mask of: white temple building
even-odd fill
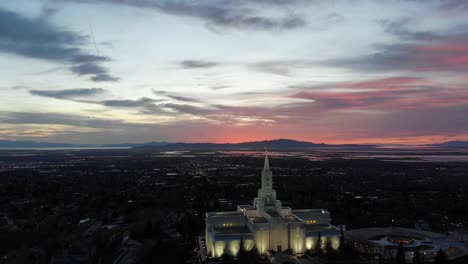
[[[266,153],[261,179],[261,187],[258,191],[258,197],[254,199],[252,205],[237,205],[237,211],[223,212],[206,212],[206,221],[205,240],[208,256],[218,258],[224,254],[236,256],[239,251],[242,239],[245,250],[250,250],[255,246],[261,255],[271,251],[281,252],[289,249],[296,254],[301,254],[308,250],[315,249],[320,235],[321,248],[335,250],[339,249],[341,232],[335,227],[330,224],[330,213],[322,209],[294,209],[282,206],[281,201],[276,199],[276,192],[273,188],[272,172],[269,165],[268,155]]]

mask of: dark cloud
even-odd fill
[[[460,72],[468,70],[468,30],[464,27],[458,27],[445,30],[443,33],[438,32],[418,31],[409,30],[407,27],[411,20],[406,18],[392,21],[387,20],[379,21],[387,32],[398,37],[397,42],[392,44],[375,45],[375,52],[366,56],[356,58],[340,59],[324,62],[327,64],[338,67],[350,68],[354,70],[369,71],[393,71],[397,70],[414,71],[441,72]]]
[[[249,68],[254,70],[273,74],[278,75],[289,77],[291,76],[294,69],[311,67],[314,63],[310,61],[304,60],[273,60],[271,61],[264,61],[248,65]]]
[[[52,6],[48,5],[44,5],[42,8],[42,16],[45,18],[47,18],[54,15],[59,11],[57,7]]]
[[[139,108],[137,107],[145,108],[149,108],[153,109],[156,106],[155,103],[162,101],[154,99],[150,98],[144,97],[137,100],[108,100],[96,102],[105,106],[112,107],[134,108]]]
[[[468,102],[468,92],[460,87],[442,86],[438,83],[422,78],[406,76],[399,76],[389,78],[369,80],[354,82],[346,82],[330,84],[328,89],[339,89],[332,92],[321,88],[315,89],[311,87],[295,93],[290,97],[313,100],[315,102],[309,106],[319,112],[328,111],[333,111],[343,109],[349,110],[356,109],[368,109],[389,110],[396,111],[404,109],[427,109],[467,104]]]
[[[76,89],[54,90],[30,90],[30,93],[34,95],[59,99],[73,99],[77,97],[85,97],[92,96],[106,92],[105,91],[105,90],[101,88],[78,88],[80,89]]]
[[[157,91],[153,90],[154,93],[158,95],[165,96],[165,97],[173,99],[178,101],[187,102],[199,102],[199,100],[198,99],[182,96],[177,95],[169,93],[170,92],[162,91]]]
[[[114,82],[119,80],[119,78],[115,77],[105,73],[103,73],[95,75],[90,79],[96,82]]]
[[[331,23],[340,23],[344,22],[344,16],[341,15],[335,12],[331,13],[326,16],[326,22]]]
[[[71,71],[79,75],[93,75],[90,79],[96,82],[111,82],[118,81],[119,79],[108,74],[106,69],[103,67],[99,65],[92,63],[85,63],[69,67]]]
[[[163,105],[165,107],[176,111],[180,113],[190,114],[197,115],[202,115],[207,114],[212,112],[213,110],[205,108],[195,106],[186,104],[181,104],[167,103]]]
[[[380,46],[378,52],[367,56],[358,58],[342,59],[325,62],[336,67],[343,67],[350,68],[354,70],[369,71],[389,71],[402,70],[415,71],[438,72],[460,72],[468,70],[468,60],[462,59],[468,56],[468,48],[462,49],[460,47],[467,47],[468,42],[465,44],[461,43],[452,45],[450,43],[429,45],[409,44],[397,44]]]
[[[219,85],[211,87],[211,89],[215,90],[219,90],[229,88],[231,87],[227,85]]]
[[[218,63],[209,61],[193,60],[185,60],[180,63],[181,67],[189,69],[194,68],[210,68],[215,66],[219,64]]]
[[[8,124],[50,124],[65,125],[85,127],[103,127],[111,125],[120,124],[124,121],[115,119],[116,120],[98,119],[96,118],[77,115],[62,114],[54,113],[41,113],[19,112],[0,112],[0,119],[1,123]]]
[[[435,0],[439,3],[439,7],[444,10],[465,11],[468,9],[468,2],[464,0]]]
[[[162,105],[157,103],[164,101],[162,100],[144,97],[135,100],[127,99],[100,100],[73,100],[84,103],[100,105],[112,108],[127,108],[133,110],[133,109],[137,110],[141,113],[146,114],[167,114],[167,112]]]
[[[98,74],[102,74],[107,72],[105,68],[99,65],[91,63],[84,63],[79,65],[71,66],[70,69],[71,71],[79,75]]]
[[[401,18],[396,20],[387,20],[389,19],[380,20],[379,23],[384,27],[385,31],[389,33],[397,36],[401,38],[401,39],[421,41],[429,41],[438,37],[431,32],[427,31],[413,31],[406,28],[407,25],[411,23],[411,18]]]
[[[87,43],[88,37],[55,27],[49,23],[48,19],[42,17],[35,19],[28,18],[16,13],[0,8],[0,52],[9,53],[30,58],[45,60],[72,65],[68,68],[72,72],[79,75],[88,75],[92,78],[103,79],[98,77],[101,75],[106,75],[110,77],[107,70],[100,65],[100,63],[111,60],[107,57],[90,54],[79,47]]]
[[[122,100],[99,100],[81,99],[84,97],[89,97],[103,93],[107,90],[100,88],[81,88],[79,89],[51,90],[31,90],[30,93],[34,95],[53,98],[60,99],[69,100],[77,102],[92,104],[102,105],[108,107],[123,108],[127,108],[144,109],[148,111],[157,112],[163,112],[162,107],[156,104],[164,100],[160,100],[151,98],[143,97],[139,99],[135,100],[126,99]]]
[[[267,1],[263,0],[247,1],[228,1],[224,0],[220,1],[203,0],[199,1],[183,0],[174,1],[170,0],[103,0],[98,3],[104,3],[119,4],[142,8],[149,8],[173,15],[197,18],[205,21],[208,28],[218,27],[233,28],[239,28],[263,30],[284,30],[305,27],[307,23],[303,17],[294,14],[290,10],[280,17],[261,16],[259,8],[272,5],[291,5],[301,3],[306,3],[306,1],[279,0]],[[86,3],[96,3],[99,1],[89,0],[55,0],[58,1],[66,1]],[[263,6],[256,6],[261,3]]]

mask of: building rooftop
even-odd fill
[[[304,213],[311,214],[309,213],[322,214],[328,214],[330,213],[325,210],[321,209],[292,209],[293,214],[300,214]]]
[[[251,233],[251,231],[246,227],[248,226],[237,226],[233,227],[213,227],[215,234],[236,234]]]
[[[267,212],[270,216],[274,218],[278,218],[282,217],[278,212],[274,211],[267,211]]]
[[[206,215],[208,217],[216,217],[233,216],[240,216],[244,214],[242,212],[232,211],[225,211],[223,212],[207,212]]]
[[[253,217],[249,219],[251,220],[251,221],[255,223],[268,223],[267,219],[263,217]]]
[[[318,224],[310,224],[305,226],[306,231],[327,231],[332,229],[336,229],[334,227],[330,225]]]

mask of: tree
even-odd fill
[[[225,253],[224,252],[221,256],[221,260],[224,262],[231,260],[231,256],[229,254]]]
[[[237,260],[233,263],[242,264],[256,264],[261,263],[260,256],[255,246],[251,249],[252,250],[246,251],[244,249],[244,253],[240,254],[239,253]]]
[[[444,251],[441,249],[439,249],[436,254],[435,258],[435,262],[436,264],[440,264],[445,263],[446,259],[446,255]]]
[[[241,264],[242,263],[249,263],[249,255],[246,251],[244,247],[244,241],[242,235],[241,237],[239,247],[239,251],[237,255],[237,259],[238,259],[237,263]]]
[[[148,219],[145,225],[144,230],[144,237],[149,239],[150,237],[151,239],[153,229],[152,227],[152,223],[150,219]]]
[[[241,237],[239,246],[239,250],[238,254],[240,255],[245,253],[244,242],[242,235]]]
[[[345,240],[345,236],[343,226],[341,226],[340,231],[340,244],[338,250],[340,253],[341,251],[341,250],[344,246]]]
[[[398,247],[397,252],[396,260],[398,264],[402,264],[406,263],[405,259],[405,255],[404,248],[402,243],[400,243]]]
[[[422,263],[421,262],[421,257],[419,248],[416,248],[415,252],[414,250],[413,263],[418,264]]]
[[[316,245],[316,254],[321,255],[322,251],[322,237],[320,231],[318,234]]]

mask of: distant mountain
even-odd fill
[[[185,143],[151,142],[139,144],[133,143],[109,144],[72,144],[47,142],[25,141],[20,141],[0,140],[0,148],[16,149],[25,148],[109,148],[123,147],[140,149],[153,149],[176,150],[220,150],[227,149],[236,150],[241,149],[262,150],[266,147],[272,149],[300,149],[323,148],[375,148],[375,145],[356,145],[352,144],[336,145],[330,145],[322,143],[316,143],[286,139],[279,139],[275,140],[271,140],[235,143]]]
[[[80,145],[73,144],[59,143],[44,142],[28,141],[16,141],[4,140],[0,140],[0,148],[59,148],[76,147],[80,147]]]
[[[356,145],[352,144],[338,145],[330,145],[322,143],[315,143],[303,141],[299,141],[287,139],[279,139],[275,140],[269,140],[248,142],[236,143],[167,143],[163,144],[159,143],[158,145],[150,144],[142,144],[133,148],[146,148],[169,149],[189,150],[204,149],[214,149],[218,150],[223,149],[248,149],[263,150],[265,147],[273,149],[299,149],[322,148],[375,148],[375,145]]]
[[[95,147],[97,148],[102,147],[111,147],[115,148],[120,147],[125,147],[132,148],[140,144],[129,143],[111,144],[76,144],[60,143],[48,142],[26,141],[20,141],[0,140],[0,148],[16,149],[25,148],[84,148],[88,147],[92,148]]]
[[[468,148],[468,141],[450,141],[441,143],[433,144],[429,144],[428,146],[436,147],[440,147],[457,148]]]

